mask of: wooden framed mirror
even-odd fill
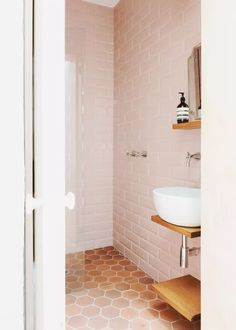
[[[192,53],[188,59],[188,90],[189,100],[190,114],[192,117],[192,119],[200,119],[201,117],[201,44],[197,45],[193,49]]]

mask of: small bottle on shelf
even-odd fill
[[[179,92],[180,95],[181,93],[180,103],[177,107],[177,123],[184,123],[189,122],[189,107],[187,103],[185,101],[184,92]]]

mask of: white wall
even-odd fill
[[[235,330],[236,317],[235,308],[236,284],[236,249],[235,245],[236,223],[235,191],[236,183],[236,158],[235,151],[236,131],[235,127],[236,117],[235,95],[236,89],[235,79],[236,75],[236,51],[235,40],[236,22],[235,18],[236,4],[234,0],[223,1],[219,0],[202,1],[202,30],[203,52],[203,107],[202,152],[202,190],[203,194],[202,225],[202,329],[211,330]]]
[[[24,118],[23,107],[23,0],[0,1],[0,38],[1,42],[0,63],[0,105],[1,109],[0,130],[0,148],[1,152],[0,171],[0,221],[1,225],[0,232],[0,258],[1,262],[0,283],[0,329],[9,330],[15,329],[19,330],[23,329],[23,284],[23,273],[24,267],[23,263],[24,249],[24,146],[23,123]]]

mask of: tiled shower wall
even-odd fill
[[[92,4],[78,0],[66,0],[66,59],[67,63],[66,70],[67,82],[71,83],[67,87],[67,123],[66,131],[67,135],[67,171],[66,175],[67,191],[74,191],[77,197],[75,210],[66,212],[66,234],[67,252],[72,252],[112,245],[113,207],[112,195],[113,191],[113,85],[113,9]],[[72,113],[73,106],[75,111]]]
[[[160,186],[178,185],[198,187],[200,183],[200,164],[196,160],[192,160],[190,169],[185,166],[185,159],[187,152],[200,152],[200,131],[179,131],[172,130],[172,123],[176,121],[176,107],[179,102],[178,92],[183,91],[187,93],[187,59],[191,52],[193,47],[200,42],[200,0],[121,0],[114,10],[114,66],[115,70],[114,79],[114,180],[114,245],[126,256],[159,281],[178,276],[184,273],[179,267],[179,252],[181,241],[181,236],[151,222],[150,217],[156,213],[153,207],[152,190]],[[190,267],[185,271],[199,278],[200,274],[199,266],[200,262],[199,257],[190,257]],[[126,156],[126,152],[131,150],[148,151],[148,158],[130,158]],[[199,246],[199,239],[189,239],[189,245]]]

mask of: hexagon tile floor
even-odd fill
[[[191,323],[185,319],[168,305],[162,301],[152,289],[151,285],[154,281],[134,264],[112,247],[105,247],[80,253],[68,254],[66,258],[67,267],[66,284],[67,291],[66,298],[66,330],[85,329],[106,329],[123,330],[127,329],[138,330],[163,330],[170,329],[175,330],[200,329],[200,321],[196,321]]]

